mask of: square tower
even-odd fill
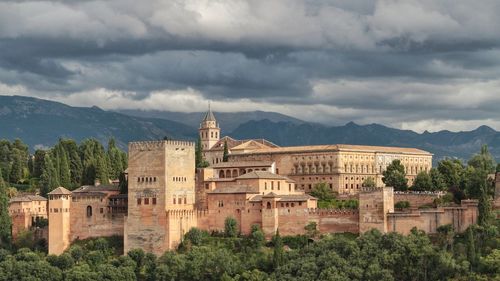
[[[159,255],[173,246],[171,234],[172,230],[169,221],[168,212],[173,210],[182,211],[193,211],[195,200],[195,147],[192,141],[163,141],[135,142],[129,143],[128,190],[128,215],[125,222],[124,241],[125,252],[135,248],[139,248]]]

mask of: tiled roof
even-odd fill
[[[233,186],[218,188],[212,191],[206,192],[209,194],[221,194],[240,193],[259,193],[253,187],[245,185],[241,185],[239,186]]]
[[[114,191],[119,191],[120,189],[118,186],[114,185],[100,185],[96,186],[92,185],[84,185],[73,191],[74,193],[83,192],[95,192]]]
[[[203,121],[216,121],[215,117],[210,108],[209,109],[205,115],[203,119]]]
[[[292,180],[287,177],[269,172],[267,171],[254,171],[239,176],[235,179],[269,179],[286,180],[292,182],[294,181]]]
[[[278,147],[277,145],[264,139],[255,139],[237,140],[232,138],[228,136],[224,136],[224,137],[220,139],[217,143],[214,144],[210,150],[215,150],[215,151],[224,149],[224,143],[227,142],[228,149],[230,150],[234,148],[235,147],[247,142],[252,141],[259,143],[271,148],[274,147]]]
[[[243,151],[235,151],[231,154],[254,154],[277,153],[292,153],[324,151],[343,151],[366,152],[393,153],[403,153],[425,155],[433,155],[426,151],[420,149],[414,148],[396,147],[374,146],[352,145],[341,144],[335,145],[322,145],[300,146],[277,147],[273,148],[257,149],[250,151],[245,152]]]
[[[273,161],[232,161],[230,162],[222,162],[215,164],[211,165],[212,168],[228,168],[247,167],[267,167],[271,166],[275,162]]]
[[[59,187],[57,188],[52,191],[47,194],[49,195],[71,195],[72,193],[68,190],[63,187]]]
[[[10,203],[17,202],[23,202],[42,201],[47,201],[47,199],[41,196],[37,195],[23,195],[19,196],[16,196],[10,199],[9,201]]]
[[[109,199],[126,199],[128,198],[128,194],[116,194],[118,195],[113,195],[109,196]]]
[[[250,201],[248,202],[261,202],[263,198],[278,198],[277,202],[278,201],[289,202],[293,201],[297,202],[301,202],[309,200],[317,200],[317,199],[311,196],[306,194],[300,195],[301,194],[295,195],[278,195],[274,193],[270,194],[262,195],[257,195],[248,200]]]

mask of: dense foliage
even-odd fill
[[[253,227],[251,235],[240,237],[214,237],[204,231],[193,229],[186,234],[184,240],[178,250],[164,253],[160,258],[139,249],[132,250],[123,256],[116,255],[121,249],[122,237],[104,238],[76,242],[61,256],[47,255],[24,248],[12,253],[0,249],[0,280],[115,280],[254,280],[395,280],[500,280],[500,240],[498,234],[498,226],[492,225],[483,227],[473,226],[463,235],[455,234],[451,225],[440,227],[439,234],[430,237],[422,232],[414,230],[407,236],[394,233],[384,235],[375,230],[366,233],[358,237],[344,234],[326,235],[314,242],[302,237],[280,237],[279,233],[265,246],[262,231],[257,227]]]
[[[127,166],[127,155],[116,146],[114,139],[109,140],[107,151],[102,144],[94,139],[86,139],[78,145],[75,141],[68,139],[61,139],[50,150],[37,149],[33,155],[29,154],[28,147],[20,140],[10,141],[0,140],[0,170],[4,176],[4,180],[14,186],[33,191],[38,188],[43,196],[58,186],[73,189],[81,185],[94,184],[96,179],[103,183],[107,183],[111,179],[118,179]]]
[[[315,185],[311,191],[309,195],[316,197],[318,200],[318,208],[323,209],[357,209],[359,205],[358,201],[354,199],[344,200],[340,200],[336,198],[336,195],[326,183],[319,183]]]

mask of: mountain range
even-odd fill
[[[185,113],[161,111],[124,110],[117,112],[103,110],[97,107],[73,107],[57,102],[28,97],[14,96],[0,96],[0,138],[11,139],[20,138],[32,148],[52,146],[59,138],[72,138],[78,141],[92,137],[104,142],[113,136],[120,147],[125,148],[129,141],[163,139],[163,137],[193,140],[197,139],[197,129],[204,112]],[[331,126],[307,122],[288,116],[273,112],[254,111],[250,112],[214,113],[224,133],[238,139],[265,138],[281,146],[296,145],[333,144],[337,143],[410,147],[417,147],[434,153],[437,160],[447,157],[466,159],[480,150],[481,145],[487,144],[496,159],[500,159],[500,133],[489,127],[483,126],[471,131],[456,132],[446,131],[417,133],[410,130],[401,130],[377,124],[359,125],[352,122],[342,126]]]

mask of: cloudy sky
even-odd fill
[[[469,130],[485,123],[500,131],[500,0],[406,0],[402,1],[318,0],[200,0],[12,1],[0,2],[0,95],[26,95],[55,100],[78,106],[96,105],[105,109],[147,109],[181,111],[203,111],[210,100],[214,109],[220,111],[238,111],[261,110],[280,112],[307,120],[335,125],[353,121],[363,124],[376,122],[399,128],[434,131],[442,129]]]

